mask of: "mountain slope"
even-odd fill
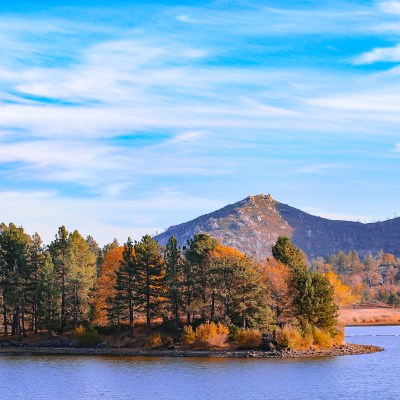
[[[304,250],[309,257],[325,256],[342,251],[356,250],[363,254],[369,251],[374,252],[382,249],[386,252],[400,256],[400,217],[382,222],[364,224],[358,222],[331,220],[311,215],[300,210],[278,202],[269,195],[250,196],[243,200],[206,215],[201,216],[191,221],[170,227],[167,231],[154,237],[162,244],[166,244],[170,236],[174,235],[182,246],[197,233],[207,233],[216,238],[223,244],[234,247],[243,252],[261,259],[270,256],[272,246],[279,236],[290,236],[294,244]]]

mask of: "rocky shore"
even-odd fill
[[[152,357],[196,357],[219,358],[302,358],[325,357],[365,354],[383,351],[383,348],[377,346],[353,344],[348,343],[340,346],[328,349],[292,350],[269,351],[253,350],[188,350],[166,349],[155,350],[124,348],[88,348],[66,347],[57,347],[23,346],[9,346],[0,348],[0,355],[22,355],[26,356],[43,355],[78,355],[101,356],[119,356]]]

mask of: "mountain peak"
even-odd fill
[[[271,249],[280,235],[291,237],[293,243],[304,251],[309,257],[326,256],[342,251],[357,250],[361,255],[367,252],[376,252],[382,249],[386,252],[400,255],[400,218],[377,223],[365,224],[348,221],[334,221],[311,215],[293,207],[278,202],[272,198],[271,194],[248,195],[245,199],[216,211],[199,217],[191,221],[171,227],[163,233],[154,237],[162,244],[166,244],[169,238],[173,235],[177,238],[179,245],[183,245],[197,233],[207,233],[219,240],[221,244],[233,247],[242,252],[260,259],[271,256]]]

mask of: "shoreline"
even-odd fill
[[[106,356],[129,357],[188,357],[211,358],[260,358],[279,359],[328,357],[367,354],[384,351],[382,347],[370,345],[365,345],[346,343],[346,344],[328,349],[267,351],[257,350],[170,350],[166,349],[156,350],[121,348],[80,348],[76,347],[62,348],[50,348],[27,346],[16,347],[12,346],[0,348],[0,356],[34,356],[41,355],[46,356],[50,355],[73,356]]]

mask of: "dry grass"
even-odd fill
[[[394,308],[388,308],[379,307],[375,308],[366,308],[348,309],[344,309],[339,311],[339,321],[341,324],[349,326],[354,325],[395,325],[400,324],[400,309]]]

